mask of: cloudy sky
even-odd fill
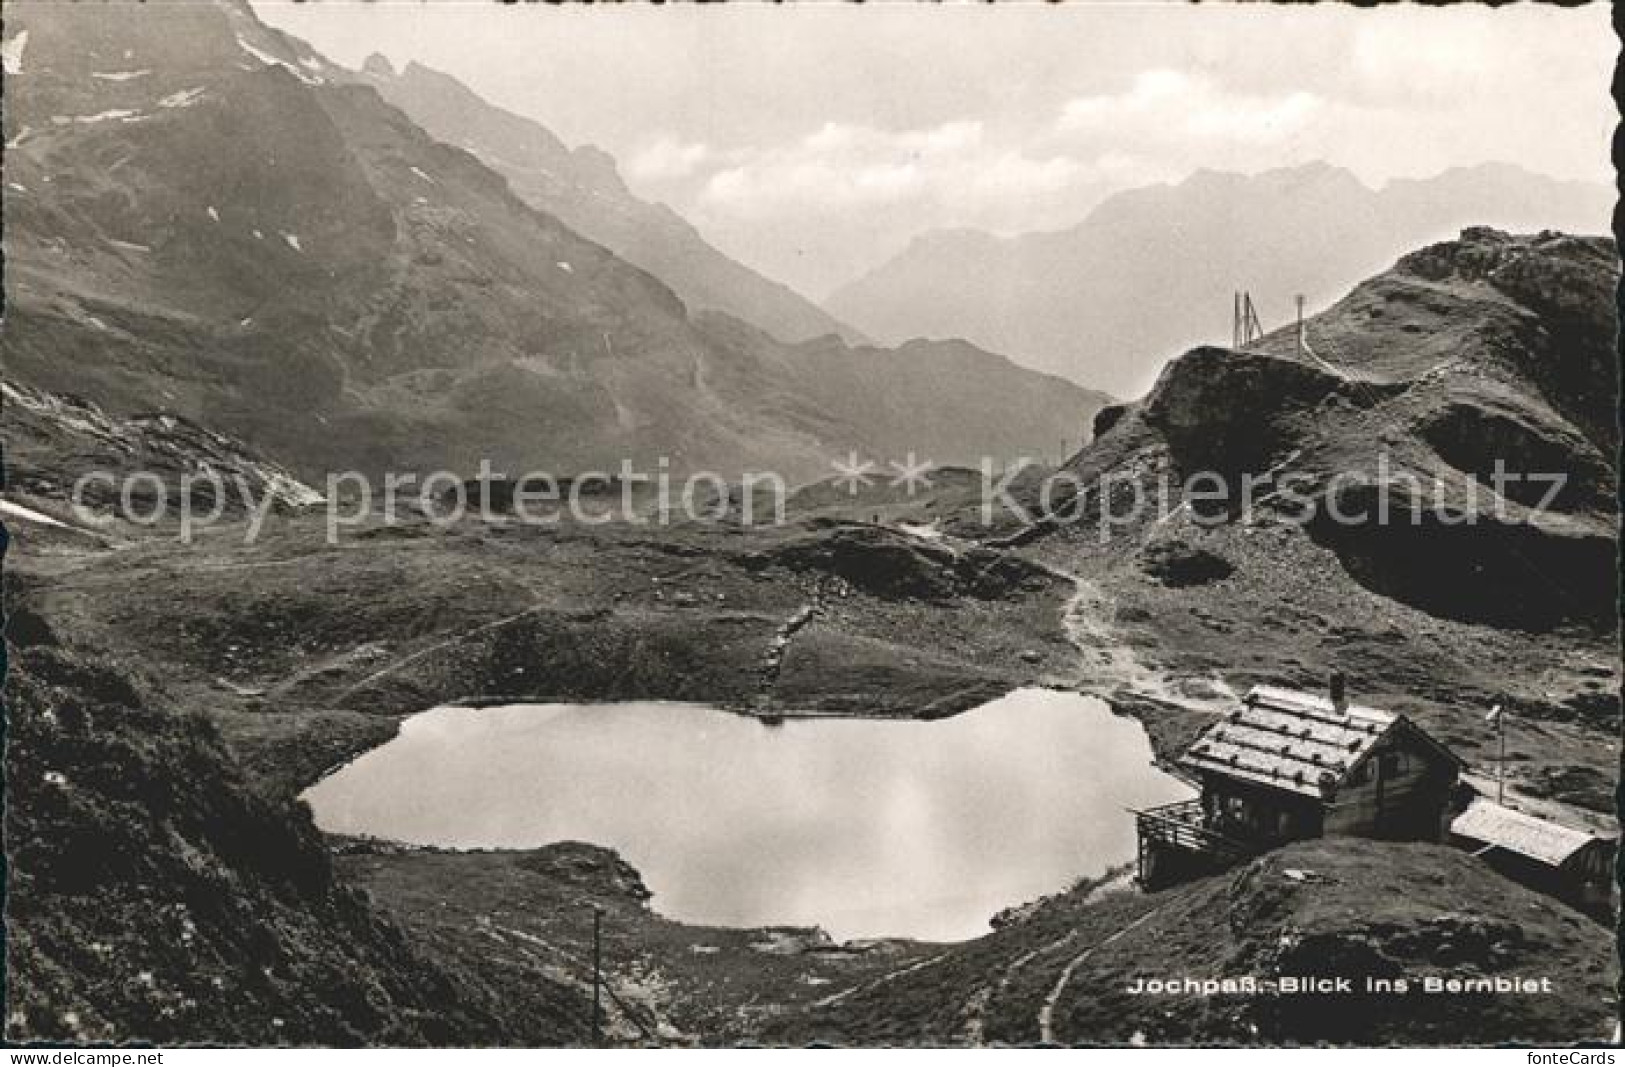
[[[1345,165],[1370,184],[1488,161],[1511,161],[1559,177],[1612,181],[1607,147],[1615,116],[1608,90],[1616,49],[1605,4],[1573,11],[1526,4],[1495,10],[1467,4],[1362,11],[1331,3],[1299,8],[1123,3],[941,7],[921,5],[506,6],[454,0],[433,3],[254,0],[261,16],[351,67],[376,50],[400,65],[412,59],[452,74],[495,103],[539,120],[569,143],[595,143],[615,155],[635,192],[673,205],[724,250],[817,298],[889,257],[926,229],[963,226],[1008,232],[1065,228],[1115,189],[1180,178],[1201,167],[1252,172],[1317,159]]]

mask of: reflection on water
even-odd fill
[[[686,922],[733,926],[820,925],[840,939],[889,935],[948,940],[984,934],[991,914],[1129,860],[1135,851],[1132,819],[1123,809],[1184,799],[1190,790],[1152,767],[1150,747],[1141,727],[1087,696],[1026,688],[950,719],[928,722],[852,719],[792,719],[777,727],[705,706],[651,702],[596,705],[524,705],[479,709],[439,708],[408,719],[399,737],[314,786],[305,795],[323,829],[454,847],[532,847],[559,840],[582,840],[613,847],[642,873],[660,913]]]

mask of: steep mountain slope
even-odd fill
[[[668,283],[692,310],[718,310],[756,325],[781,340],[795,342],[833,333],[855,343],[863,338],[804,297],[738,263],[708,244],[695,228],[665,205],[641,201],[626,188],[611,157],[591,145],[570,149],[541,124],[491,105],[453,77],[412,62],[397,73],[383,57],[374,55],[361,73],[381,94],[436,138],[467,150],[504,177],[522,199]]]
[[[586,1005],[577,989],[533,975],[526,1013],[508,1016],[480,973],[451,970],[415,949],[356,892],[340,882],[306,811],[253,790],[204,717],[178,711],[127,662],[96,655],[58,638],[49,624],[25,605],[14,574],[8,574],[8,639],[15,654],[4,685],[8,727],[5,822],[8,850],[6,1039],[14,1042],[301,1045],[564,1043],[578,1040]]]
[[[1606,231],[1615,196],[1604,186],[1552,180],[1506,164],[1452,170],[1428,180],[1396,181],[1374,191],[1340,168],[1317,164],[1248,176],[1202,170],[1180,183],[1127,191],[1110,198],[1070,230],[999,238],[972,230],[925,234],[899,256],[836,292],[825,303],[833,312],[886,343],[913,337],[963,337],[1041,369],[1126,396],[1146,389],[1166,358],[1189,345],[1227,337],[1233,292],[1250,289],[1269,328],[1292,315],[1295,293],[1320,307],[1409,248],[1447,237],[1467,225],[1485,224],[1523,232],[1556,227],[1581,232]]]
[[[1242,476],[1279,479],[1253,506],[1286,519],[1297,505],[1280,490],[1290,473],[1314,514],[1305,529],[1314,541],[1334,551],[1350,577],[1378,593],[1448,617],[1538,629],[1576,622],[1612,626],[1617,429],[1614,420],[1612,293],[1619,273],[1612,241],[1559,235],[1517,238],[1489,229],[1469,229],[1460,240],[1419,250],[1307,323],[1308,350],[1300,352],[1290,330],[1242,351],[1198,347],[1171,363],[1150,395],[1077,462],[1091,467],[1126,443],[1142,449],[1150,439],[1179,474],[1214,471],[1230,481],[1232,516],[1240,517]],[[1496,481],[1497,465],[1517,480]]]
[[[674,471],[775,469],[793,479],[828,472],[828,459],[853,449],[886,456],[946,420],[958,423],[961,460],[1021,428],[1030,449],[1070,432],[1092,411],[1087,394],[1043,382],[1055,403],[1025,421],[983,411],[983,397],[958,393],[948,411],[924,410],[889,353],[825,362],[819,404],[793,394],[783,375],[802,355],[759,334],[746,347],[711,336],[666,286],[517,198],[504,180],[466,152],[435,141],[376,94],[229,0],[197,4],[13,5],[6,26],[18,73],[7,77],[7,374],[44,391],[79,394],[118,415],[161,410],[234,435],[315,485],[331,470],[473,470],[483,458],[499,469],[615,469],[624,456],[648,470],[664,455]],[[1039,382],[993,359],[1000,390],[1019,393]]]

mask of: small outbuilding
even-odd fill
[[[1594,833],[1556,824],[1477,796],[1450,824],[1450,842],[1473,853],[1507,877],[1587,910],[1609,908],[1613,884],[1612,871],[1617,842]]]

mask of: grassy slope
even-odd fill
[[[837,950],[809,932],[711,929],[672,923],[649,909],[636,874],[601,849],[569,844],[523,853],[442,853],[363,843],[348,846],[342,864],[422,945],[469,966],[481,959],[518,993],[543,974],[582,984],[587,979],[592,903],[605,908],[605,971],[620,1000],[606,1010],[613,1040],[646,1044],[729,1044],[975,1045],[988,1043],[1205,1044],[1566,1042],[1606,1036],[1613,1017],[1615,965],[1604,928],[1566,907],[1500,879],[1464,853],[1440,847],[1348,840],[1304,842],[1262,858],[1239,871],[1148,896],[1110,885],[1085,885],[1029,906],[984,938],[948,946],[885,941]],[[1553,980],[1544,994],[1425,993],[1278,997],[1268,983],[1280,976],[1411,978],[1516,977]],[[1128,991],[1141,979],[1250,977],[1264,981],[1262,991],[1138,996]]]
[[[184,551],[157,541],[135,544],[115,552],[24,557],[25,593],[39,612],[65,631],[148,662],[187,706],[209,709],[254,770],[290,792],[351,753],[390,736],[396,716],[453,699],[689,699],[776,710],[816,709],[917,714],[969,707],[1067,661],[1068,647],[1053,625],[1069,587],[1036,568],[990,572],[979,594],[958,595],[961,576],[903,535],[876,533],[874,543],[830,529],[793,526],[749,535],[736,529],[695,527],[654,534],[628,527],[515,528],[471,522],[443,534],[427,524],[348,531],[339,546],[326,545],[318,519],[272,519],[272,532],[252,548],[241,545],[241,526],[220,528]],[[776,674],[764,674],[767,652],[782,624],[811,603],[820,613],[791,640]],[[936,601],[911,597],[901,585],[877,593],[859,584],[880,572],[940,595]]]
[[[339,866],[424,944],[438,954],[490,972],[525,1003],[535,980],[550,977],[590,991],[592,906],[603,908],[603,961],[615,999],[605,1001],[606,1034],[616,1043],[723,1044],[752,1039],[764,1021],[930,954],[931,946],[881,941],[861,948],[837,948],[815,931],[789,928],[741,929],[687,926],[661,917],[644,903],[647,893],[636,873],[605,849],[569,842],[532,851],[456,853],[404,850],[389,845],[361,842],[347,845]]]
[[[484,976],[427,957],[336,875],[323,842],[302,809],[253,789],[207,719],[180,710],[124,660],[104,658],[59,642],[36,617],[11,628],[15,648],[4,694],[9,721],[6,786],[8,976],[6,1038],[11,1041],[293,1044],[445,1044],[567,1040],[563,1021],[580,1007],[573,990],[542,986],[535,995],[537,1010],[519,1018],[502,1012]]]
[[[659,540],[628,530],[511,531],[470,526],[449,534],[377,529],[343,547],[326,548],[309,520],[281,521],[272,537],[251,551],[238,545],[233,530],[183,554],[156,543],[89,558],[76,550],[22,557],[22,582],[13,581],[14,601],[24,607],[23,635],[70,631],[77,638],[161,665],[166,677],[164,706],[207,708],[252,773],[247,783],[198,719],[164,715],[205,739],[194,756],[163,748],[143,763],[156,782],[196,766],[201,787],[244,797],[274,821],[247,829],[248,839],[291,832],[308,864],[324,864],[301,813],[283,807],[286,796],[344,757],[380,741],[405,711],[451,696],[725,696],[745,705],[762,699],[760,656],[778,625],[822,590],[826,613],[794,641],[765,706],[843,707],[859,693],[885,694],[899,712],[950,705],[1065,665],[1071,660],[1054,625],[1067,588],[1045,586],[1009,599],[959,595],[940,602],[863,591],[868,570],[835,550],[863,526],[810,526],[754,535],[691,530]],[[298,962],[311,946],[360,956],[387,990],[405,971],[446,983],[482,1041],[579,1041],[583,903],[609,908],[616,992],[631,1006],[614,1010],[615,1040],[646,1041],[633,1015],[663,1041],[1035,1041],[1038,1013],[1062,968],[1155,908],[1145,939],[1128,934],[1075,969],[1067,988],[1099,992],[1137,973],[1141,958],[1166,971],[1188,970],[1193,960],[1239,960],[1236,966],[1264,967],[1266,935],[1236,926],[1235,942],[1217,957],[1209,948],[1237,894],[1272,896],[1222,879],[1150,899],[1130,894],[1048,900],[990,936],[946,954],[928,946],[889,944],[866,952],[830,952],[789,938],[790,952],[764,952],[769,938],[671,924],[642,907],[635,875],[597,849],[545,849],[536,853],[434,854],[348,846],[333,886],[364,885],[406,936],[400,958],[315,935],[353,922],[365,930],[384,929],[378,914],[298,899],[275,941]],[[1516,951],[1481,965],[1543,967],[1555,976],[1607,972],[1598,931],[1564,909],[1514,889],[1470,860],[1442,850],[1337,842],[1282,862],[1336,879],[1290,888],[1293,923],[1390,952],[1395,936],[1423,962],[1486,923]],[[1050,1013],[1062,1040],[1249,1040],[1248,1024],[1270,1040],[1291,1039],[1262,1008],[1233,1004],[1139,1014],[1095,997],[1059,998]],[[106,934],[54,929],[23,913],[25,957],[20,972],[41,988],[68,988],[81,961],[63,962],[67,939],[111,940],[118,947],[102,974],[140,983],[156,944],[126,909],[97,906]],[[1494,1002],[1508,1036],[1542,1036],[1582,1021],[1603,1001],[1589,986],[1526,1010]],[[338,1022],[284,989],[280,999],[248,986],[241,997],[269,1019],[283,1018],[270,1038],[327,1033]],[[911,541],[883,536],[884,574],[914,574],[929,589],[953,571],[920,563]],[[1419,1014],[1388,1023],[1390,1039],[1454,1040],[1462,1031]],[[114,1003],[105,1017],[118,1033],[164,1033],[139,1004]],[[1354,894],[1405,903],[1395,921],[1372,922],[1353,911]],[[149,861],[179,867],[190,852],[153,842]],[[20,656],[25,670],[58,654],[30,637]],[[79,819],[112,840],[131,832],[91,811]],[[853,648],[874,647],[873,670],[853,682]],[[186,883],[165,867],[144,876],[161,891]],[[415,1029],[365,1040],[454,1040]],[[30,1016],[25,1033],[62,1033],[62,1023]],[[34,812],[55,793],[38,786],[17,809]],[[12,768],[51,765],[21,748]],[[1017,653],[1043,648],[1050,664],[1026,665]],[[59,899],[63,886],[48,879],[38,899]],[[260,868],[234,873],[256,893]],[[146,588],[183,590],[181,597],[141,597]],[[217,1020],[181,1015],[186,1025],[208,1030]],[[183,968],[160,954],[155,975]],[[75,705],[84,686],[61,687]]]
[[[408,940],[334,875],[320,839],[292,795],[330,766],[391,736],[400,715],[452,697],[600,699],[641,696],[706,699],[768,709],[872,707],[878,692],[899,715],[965,708],[1040,673],[1016,654],[1031,646],[1066,655],[1052,623],[1066,589],[1038,571],[1019,571],[1003,593],[925,600],[863,591],[863,545],[833,559],[819,550],[829,532],[799,527],[757,537],[697,529],[657,539],[629,530],[382,529],[329,548],[313,519],[273,519],[274,532],[253,549],[240,545],[240,528],[217,531],[187,550],[153,540],[98,551],[25,526],[7,577],[15,669],[9,682],[8,831],[13,844],[11,1036],[20,1039],[359,1043],[544,1043],[580,1041],[580,983],[487,965],[489,953],[429,930],[408,910]],[[911,576],[939,592],[961,580],[939,560],[912,557],[908,538],[883,535],[889,576]],[[766,679],[762,659],[783,621],[813,601],[822,613],[792,641],[778,675]],[[721,1015],[680,1023],[707,1033]]]
[[[1088,903],[1075,893],[1046,904],[1023,922],[957,949],[933,964],[861,990],[838,1004],[788,1015],[769,1026],[764,1036],[775,1042],[963,1043],[972,1035],[990,1041],[1179,1044],[1565,1042],[1606,1036],[1613,1020],[1612,954],[1605,929],[1565,907],[1500,880],[1463,853],[1437,847],[1341,839],[1300,843],[1262,858],[1243,870],[1153,895],[1123,894]],[[1138,978],[1409,975],[1552,977],[1554,993],[1540,996],[1457,994],[1293,998],[1262,994],[1149,996],[1128,993]]]

